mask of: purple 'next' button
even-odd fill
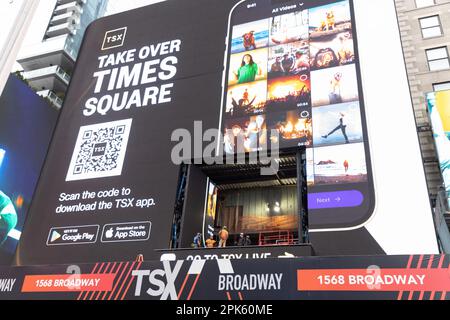
[[[350,191],[344,191],[334,192],[320,193],[308,194],[308,205],[310,210],[315,209],[343,208],[352,207],[357,207],[361,205],[364,201],[364,197],[362,193],[356,190]]]

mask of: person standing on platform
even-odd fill
[[[252,243],[251,239],[249,235],[247,235],[245,239],[245,246],[251,246],[252,244]]]
[[[240,247],[245,246],[245,237],[244,233],[241,233],[238,240],[235,244],[235,245]]]
[[[202,245],[202,237],[201,233],[197,233],[197,234],[194,238],[193,243],[193,247],[196,248],[200,248]]]
[[[217,242],[214,238],[214,237],[212,234],[208,240],[206,240],[206,247],[209,248],[214,248]]]
[[[219,242],[219,248],[225,248],[226,246],[227,241],[229,237],[229,233],[226,226],[225,225],[219,233],[219,237],[220,241]]]

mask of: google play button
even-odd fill
[[[92,244],[97,242],[97,238],[100,226],[96,225],[90,226],[68,227],[56,227],[51,229],[49,233],[47,242],[47,246],[73,245],[84,244]]]
[[[52,242],[52,243],[61,238],[61,234],[56,231],[53,231],[50,242]]]

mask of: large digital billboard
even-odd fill
[[[357,44],[354,6],[352,1],[309,1],[297,6],[294,1],[286,1],[284,6],[270,0],[258,1],[255,7],[249,6],[249,0],[237,5],[231,14],[227,63],[225,67],[226,80],[222,128],[225,132],[240,132],[246,152],[258,151],[271,144],[271,137],[260,133],[266,130],[276,130],[279,135],[280,149],[294,148],[302,145],[307,147],[308,161],[314,164],[309,172],[310,224],[313,229],[344,229],[359,226],[369,220],[374,211],[375,199],[362,85],[359,56]],[[331,191],[341,200],[333,204],[317,201],[328,196]],[[237,151],[237,139],[230,139],[225,142],[225,151]],[[343,213],[329,215],[331,209]],[[260,136],[255,140],[255,131]]]
[[[439,162],[442,175],[443,178],[449,206],[450,208],[450,91],[440,91],[427,94],[427,102],[428,112],[430,117],[433,130],[433,134],[439,158]]]
[[[58,111],[36,94],[24,83],[11,74],[0,100],[0,264],[10,265],[17,246],[19,242],[34,193],[56,123],[58,115]]]
[[[379,247],[380,252],[388,254],[396,254],[418,252],[438,252],[436,238],[425,176],[404,60],[394,1],[386,0],[368,3],[362,0],[354,0],[353,4],[354,12],[354,29],[356,60],[360,67],[361,90],[364,98],[363,127],[363,137],[365,148],[370,148],[370,163],[373,181],[373,212],[369,220],[358,227],[346,229],[324,229],[313,231],[312,238],[322,243],[332,238],[343,247],[345,243],[350,246],[348,239],[360,239],[367,248],[371,247],[375,252],[375,246]],[[390,52],[390,56],[382,62],[382,69],[373,43],[382,43]],[[349,140],[357,136],[357,128],[349,126]],[[328,213],[333,214],[345,215],[346,210],[332,210]],[[378,18],[383,15],[382,24]],[[367,127],[367,133],[364,129],[364,121]],[[359,171],[364,172],[362,165]],[[393,134],[400,131],[401,135]],[[356,157],[356,162],[362,157]],[[424,235],[417,238],[417,234]]]
[[[208,128],[225,134],[225,152],[235,152],[234,138],[244,141],[244,152],[255,152],[274,143],[264,132],[274,130],[278,132],[282,151],[307,145],[310,192],[309,198],[312,245],[318,254],[433,254],[438,252],[431,211],[425,180],[393,1],[307,1],[169,0],[161,3],[96,21],[87,30],[70,86],[16,259],[18,265],[129,260],[143,253],[148,260],[156,256],[154,249],[168,249],[171,239],[180,169],[173,156],[179,137],[186,134],[192,137],[190,147],[195,155],[212,139]],[[197,227],[193,226],[186,237],[192,239],[194,232],[214,232],[213,220],[223,217],[213,212],[235,196],[222,199],[219,185],[194,170],[189,174],[200,178],[187,183],[187,198],[197,198],[204,191],[204,199],[184,207],[196,209],[183,217],[196,215]],[[278,217],[265,225],[290,226],[297,222],[294,216],[283,219],[295,209],[295,202],[277,200],[273,206],[251,209],[259,213],[269,212]],[[247,223],[246,230],[254,231],[259,223],[245,218],[245,207],[230,212],[229,221]],[[388,58],[379,66],[379,50],[374,49],[374,43],[382,43],[390,50]],[[274,197],[278,193],[268,189],[260,197]],[[195,158],[189,154],[184,159]]]
[[[220,88],[224,43],[228,14],[236,1],[200,1],[168,1],[118,15],[97,20],[88,28],[43,171],[16,259],[18,264],[29,264],[132,260],[142,253],[148,260],[155,257],[155,249],[167,249],[170,243],[180,166],[171,160],[172,147],[171,136],[175,129],[184,128],[194,131],[194,121],[202,119],[205,129],[216,126],[220,108]],[[209,12],[206,20],[202,13],[206,8]]]
[[[240,1],[230,14],[225,63],[221,129],[226,136],[224,150],[229,153],[252,152],[269,149],[274,138],[267,133],[270,129],[278,131],[277,141],[282,149],[306,146],[309,219],[312,244],[320,254],[349,253],[404,253],[416,250],[437,251],[427,191],[401,46],[399,32],[390,32],[387,26],[398,31],[394,1],[383,1],[372,4],[362,1],[308,1],[297,4],[293,1]],[[390,70],[390,75],[375,69],[377,58],[373,46],[375,40],[388,46],[392,55],[382,64]],[[416,243],[413,234],[405,230],[426,230],[425,242]],[[397,139],[388,133],[397,131],[408,132],[407,138]],[[411,171],[419,172],[407,189],[400,187],[404,181],[411,181]],[[386,14],[383,26],[372,18],[378,14]],[[411,193],[417,196],[412,202],[400,200],[403,195],[410,197]],[[418,225],[410,219],[412,213],[423,222]],[[394,241],[395,228],[401,241]],[[382,83],[383,95],[378,94]]]

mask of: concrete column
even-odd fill
[[[0,56],[0,96],[3,90],[15,62],[22,43],[27,31],[34,13],[35,12],[40,0],[6,0],[9,2],[2,5],[5,6],[10,6],[11,10],[6,10],[6,13],[16,15],[12,26],[4,26],[6,29],[6,36],[3,47],[1,47]],[[17,1],[20,7],[14,8],[14,1]]]

